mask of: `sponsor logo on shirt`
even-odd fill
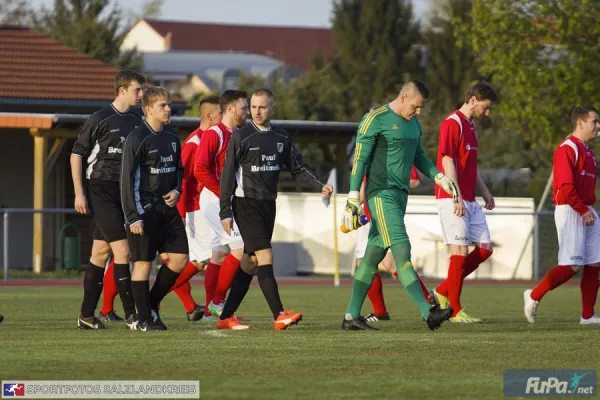
[[[251,166],[251,172],[256,172],[275,171],[279,171],[281,168],[280,164],[272,165],[272,162],[275,162],[277,159],[276,154],[270,155],[265,155],[261,155],[261,160],[262,164],[259,166],[255,165]]]
[[[115,128],[117,129],[113,129],[109,131],[110,133],[119,132],[120,130],[120,128]]]
[[[155,153],[159,151],[156,149],[155,149],[148,151],[149,155],[151,153]]]
[[[467,143],[465,147],[467,151],[472,151],[470,150],[477,151],[478,149],[478,147],[476,146],[472,146],[468,144]]]
[[[108,154],[122,154],[122,150],[121,148],[113,147],[108,147]]]
[[[252,147],[254,148],[249,148],[249,151],[253,151],[260,150],[260,147]]]

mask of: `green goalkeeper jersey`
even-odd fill
[[[366,114],[359,124],[350,183],[350,191],[355,192],[359,191],[365,172],[367,177],[367,189],[366,196],[370,198],[378,192],[388,189],[398,189],[408,193],[412,166],[414,164],[417,169],[432,179],[440,172],[426,155],[421,142],[421,128],[417,117],[407,120],[397,114],[386,104]]]

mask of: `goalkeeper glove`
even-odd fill
[[[360,226],[359,219],[362,214],[363,216],[363,211],[361,206],[357,195],[353,197],[353,193],[351,193],[347,200],[345,209],[342,215],[342,225],[346,227],[346,229],[351,230],[355,230]]]
[[[440,173],[435,176],[434,180],[436,184],[442,188],[445,192],[452,196],[454,203],[458,203],[459,194],[458,189],[455,183],[450,179],[442,173]]]

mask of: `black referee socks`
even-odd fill
[[[138,312],[138,322],[141,323],[150,319],[151,318],[150,305],[149,283],[148,279],[144,281],[132,281],[131,285],[133,296]]]
[[[248,291],[254,275],[250,275],[243,271],[242,268],[238,268],[236,274],[233,279],[232,284],[221,315],[220,319],[226,319],[232,316],[237,310]]]
[[[166,264],[163,264],[159,270],[157,274],[155,282],[150,292],[150,296],[151,302],[150,304],[152,309],[156,310],[160,303],[169,292],[170,289],[175,283],[180,274],[169,269]]]
[[[105,269],[95,265],[90,262],[87,266],[84,277],[84,295],[81,308],[81,318],[88,318],[94,315],[96,307],[103,289],[103,281]]]
[[[130,315],[135,314],[135,305],[132,291],[131,286],[131,279],[130,264],[118,264],[114,263],[114,276],[117,289],[122,302],[126,320]]]
[[[284,311],[280,298],[277,281],[274,276],[273,265],[262,265],[258,267],[257,275],[259,283],[264,296],[270,308],[275,319],[277,319],[280,313]]]

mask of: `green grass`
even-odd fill
[[[487,319],[483,325],[460,326],[447,323],[438,331],[430,332],[420,320],[416,309],[396,282],[385,285],[385,295],[392,321],[378,323],[381,332],[344,332],[339,328],[350,293],[350,287],[280,287],[284,304],[305,313],[304,322],[286,331],[274,332],[268,309],[258,286],[253,286],[238,314],[251,319],[254,330],[247,332],[223,332],[206,325],[188,322],[176,297],[170,295],[163,303],[162,316],[170,331],[144,333],[125,330],[122,325],[113,325],[106,331],[78,331],[75,327],[82,290],[78,288],[0,288],[0,313],[5,314],[5,322],[0,325],[0,377],[4,380],[201,380],[201,398],[293,398],[316,399],[320,398],[495,399],[502,397],[503,371],[508,368],[553,369],[597,369],[600,364],[598,345],[599,327],[579,326],[580,296],[578,286],[566,286],[550,293],[540,307],[537,326],[528,326],[522,315],[522,286],[500,286],[468,285],[464,288],[463,303],[471,314]],[[203,298],[200,285],[193,289],[199,299]],[[363,311],[371,312],[368,302]]]

